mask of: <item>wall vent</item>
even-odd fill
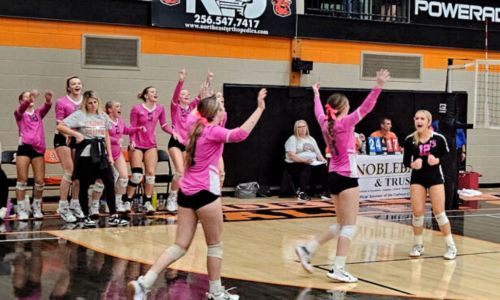
[[[362,79],[374,79],[376,72],[382,68],[386,69],[390,71],[392,80],[405,81],[420,81],[422,73],[422,55],[414,55],[390,53],[378,53],[362,52],[362,60],[361,69]]]
[[[118,69],[139,69],[140,38],[134,37],[106,36],[84,35],[83,38],[83,63],[84,67],[95,68]]]

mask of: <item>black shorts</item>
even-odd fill
[[[156,149],[156,147],[147,149],[143,148],[141,148],[135,147],[134,150],[136,150],[140,151],[144,154],[145,153],[149,150],[154,149]]]
[[[183,152],[186,151],[185,145],[184,145],[178,141],[178,140],[173,137],[171,137],[168,143],[168,149],[175,147],[179,149]]]
[[[334,172],[330,172],[328,178],[328,186],[332,195],[338,195],[342,192],[348,189],[357,187],[359,186],[358,182],[358,178],[353,178],[340,175]]]
[[[427,189],[435,185],[444,184],[444,180],[443,176],[439,173],[433,172],[431,172],[435,174],[424,174],[412,172],[410,183],[410,185],[413,184],[418,184],[422,186]]]
[[[56,133],[54,136],[53,145],[54,143],[54,148],[57,148],[63,146],[69,147],[72,149],[76,149],[76,139],[75,137],[71,137],[70,143],[68,146],[66,143],[66,136],[62,135],[64,134]]]
[[[196,211],[200,208],[211,203],[221,197],[205,190],[202,190],[192,195],[186,195],[179,189],[177,201],[179,206],[186,208],[190,208]]]
[[[30,158],[31,159],[45,155],[43,153],[39,153],[33,149],[34,148],[30,145],[24,144],[23,145],[19,145],[16,154],[16,156],[26,156]]]

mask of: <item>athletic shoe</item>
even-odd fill
[[[25,221],[29,219],[29,212],[26,206],[26,205],[25,201],[19,201],[19,202],[17,206],[17,219],[20,221]]]
[[[331,200],[331,196],[330,193],[326,192],[323,192],[320,196],[321,200],[322,200],[326,201]]]
[[[213,294],[208,292],[206,293],[207,299],[208,300],[237,300],[239,299],[239,295],[229,293],[230,290],[234,289],[235,288],[230,288],[230,289],[224,290],[224,287],[222,287],[222,291],[219,293],[215,293]]]
[[[116,210],[119,213],[125,213],[126,211],[125,206],[124,208],[124,204],[122,200],[115,200]]]
[[[99,200],[93,200],[91,203],[89,211],[89,217],[99,217],[99,207],[100,205]]]
[[[90,218],[88,217],[87,217],[83,219],[83,226],[86,227],[96,227],[96,222]]]
[[[425,246],[416,244],[416,245],[413,246],[409,253],[409,256],[412,257],[419,257],[423,254],[424,250],[424,247]]]
[[[302,266],[307,272],[312,273],[313,271],[313,267],[310,261],[311,261],[311,259],[309,251],[303,246],[297,246],[295,249],[295,251],[299,259]]]
[[[454,260],[456,258],[457,252],[457,248],[454,246],[449,246],[448,244],[446,253],[443,255],[444,259],[450,260]]]
[[[43,219],[44,217],[41,206],[41,201],[35,201],[34,199],[32,206],[33,213],[33,217],[36,219]]]
[[[131,211],[131,202],[129,201],[124,201],[123,204],[123,208],[125,212],[130,213]]]
[[[170,193],[167,199],[167,203],[166,207],[167,211],[172,213],[177,211],[177,193]]]
[[[4,220],[6,217],[7,209],[6,207],[2,207],[1,209],[0,207],[0,220]]]
[[[150,201],[146,201],[143,206],[146,211],[146,215],[147,214],[149,215],[154,213],[155,211],[155,210]]]
[[[307,193],[303,192],[298,192],[297,195],[297,200],[302,201],[307,201],[311,199],[311,198]]]
[[[133,280],[135,281],[130,281],[127,285],[128,297],[126,297],[130,300],[145,300],[147,299],[147,295],[149,292],[149,290],[141,284],[138,280]],[[140,278],[143,276],[139,277]]]
[[[79,201],[71,201],[69,207],[72,213],[76,218],[81,219],[85,218],[85,214],[84,214],[80,205]]]
[[[335,281],[350,283],[353,283],[358,281],[358,279],[352,275],[342,268],[338,268],[334,267],[332,270],[327,273],[327,277],[332,280]]]
[[[63,220],[68,223],[73,223],[77,221],[76,217],[73,215],[67,203],[61,204],[61,202],[60,201],[59,206],[56,212],[60,215]]]
[[[111,226],[127,226],[129,223],[129,221],[125,219],[120,217],[118,214],[113,214],[115,215],[110,216],[108,220],[108,224]]]

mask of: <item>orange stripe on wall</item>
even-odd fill
[[[292,39],[288,38],[256,36],[156,28],[91,24],[53,21],[0,18],[0,45],[6,46],[65,49],[80,50],[82,46],[82,34],[130,36],[136,36],[141,38],[141,49],[143,54],[179,55],[209,57],[287,61],[291,61],[292,45]],[[319,63],[348,64],[358,65],[361,61],[361,52],[366,51],[424,55],[423,66],[428,69],[446,69],[448,58],[461,58],[480,59],[484,57],[483,51],[475,50],[466,50],[385,44],[324,40],[301,39],[300,48],[301,58]],[[490,59],[500,59],[500,53],[489,52]]]

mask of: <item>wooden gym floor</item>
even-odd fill
[[[456,261],[447,261],[442,258],[444,242],[428,208],[426,217],[424,237],[425,253],[421,259],[410,259],[407,254],[412,245],[411,212],[407,199],[363,202],[361,206],[357,234],[353,241],[347,269],[360,280],[354,284],[331,283],[325,275],[334,257],[336,244],[333,240],[318,251],[312,262],[315,267],[314,274],[308,274],[302,270],[294,254],[294,247],[325,229],[334,221],[335,213],[332,202],[316,200],[300,203],[292,199],[265,198],[253,199],[224,198],[224,244],[223,283],[228,287],[237,287],[235,291],[243,299],[393,299],[413,298],[446,299],[499,299],[500,289],[500,196],[488,195],[481,198],[465,201],[460,210],[448,212],[459,253]],[[109,228],[105,226],[105,216],[101,217],[99,227],[94,229],[67,226],[46,206],[49,213],[43,221],[18,222],[6,221],[0,225],[0,299],[125,299],[126,282],[145,272],[154,259],[175,239],[175,215],[157,213],[153,216],[135,215],[131,227]],[[206,260],[206,247],[200,227],[196,235],[192,246],[185,256],[160,276],[149,299],[204,299],[208,286],[205,268]]]

